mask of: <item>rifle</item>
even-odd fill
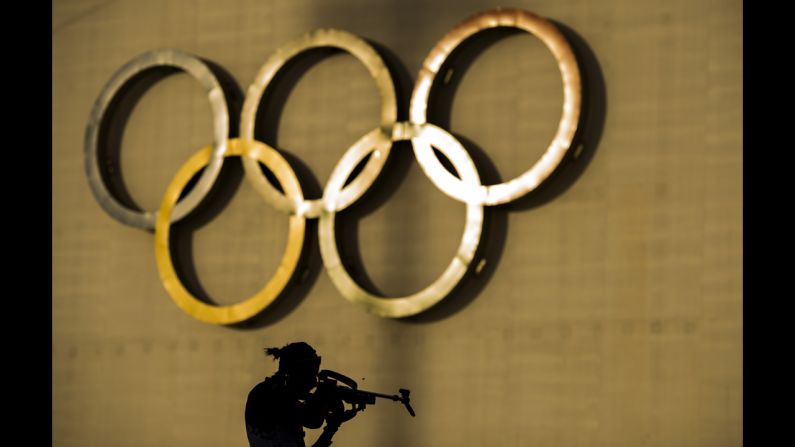
[[[409,396],[410,390],[406,389],[399,389],[400,395],[390,395],[361,390],[359,390],[356,382],[352,379],[340,373],[329,370],[321,370],[318,374],[318,388],[324,387],[332,391],[330,393],[336,399],[349,403],[358,411],[364,410],[365,406],[375,404],[377,398],[386,398],[404,404],[410,415],[414,417],[415,413],[410,404],[410,400]]]

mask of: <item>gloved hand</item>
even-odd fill
[[[345,411],[344,404],[341,400],[337,402],[330,409],[326,419],[327,423],[338,427],[343,423],[348,421],[355,417],[358,412],[364,410],[365,405],[355,405]]]

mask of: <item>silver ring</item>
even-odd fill
[[[240,138],[253,140],[256,116],[262,96],[270,83],[277,74],[289,61],[305,51],[315,48],[330,47],[342,49],[357,58],[366,68],[375,81],[382,100],[379,130],[370,133],[365,137],[374,140],[373,144],[377,144],[382,157],[370,157],[365,168],[345,189],[345,195],[351,199],[339,205],[344,208],[363,194],[375,180],[383,167],[391,148],[388,136],[397,119],[397,105],[395,85],[390,73],[382,59],[372,46],[363,39],[345,31],[333,29],[319,29],[308,33],[278,49],[261,67],[254,81],[248,89],[242,110],[240,126]],[[322,199],[304,200],[300,203],[291,201],[270,184],[261,171],[257,162],[249,157],[242,157],[246,176],[267,203],[282,211],[310,218],[319,217],[323,204]]]
[[[227,105],[220,83],[205,62],[196,56],[172,49],[147,52],[131,60],[115,73],[103,89],[94,104],[85,134],[84,151],[85,167],[91,191],[99,203],[114,219],[131,226],[144,229],[154,229],[157,212],[138,211],[125,206],[110,190],[103,179],[104,170],[101,155],[105,150],[105,142],[100,135],[108,118],[108,112],[112,110],[124,88],[134,82],[134,78],[145,71],[161,67],[174,67],[186,72],[200,82],[206,91],[210,102],[213,115],[214,139],[211,160],[200,176],[195,186],[175,207],[171,222],[176,222],[192,211],[209,192],[221,169],[229,133],[229,117]]]

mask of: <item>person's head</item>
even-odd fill
[[[304,342],[295,342],[287,345],[281,348],[266,348],[265,353],[280,361],[277,375],[284,378],[286,387],[295,393],[302,395],[310,391],[317,383],[317,376],[320,366],[321,358],[311,346]]]

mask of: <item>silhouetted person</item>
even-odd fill
[[[318,428],[326,421],[326,426],[313,447],[323,447],[331,445],[331,439],[341,424],[354,416],[356,411],[344,411],[343,401],[334,401],[323,387],[317,389],[315,393],[309,393],[316,385],[321,359],[309,344],[302,342],[295,342],[280,348],[266,348],[265,353],[279,360],[279,367],[277,372],[255,386],[248,395],[245,411],[245,418],[247,435],[251,447],[305,447],[303,427]]]

